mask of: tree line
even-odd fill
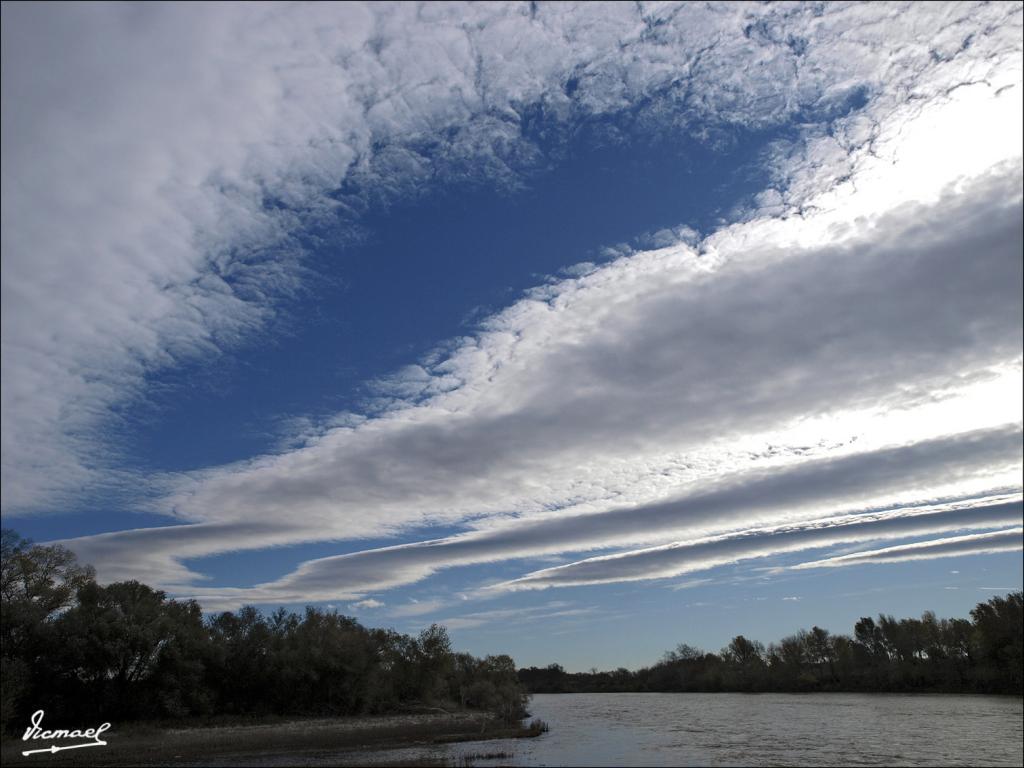
[[[81,566],[66,547],[33,545],[10,530],[2,531],[0,639],[2,643],[2,727],[6,732],[25,724],[33,711],[44,707],[49,721],[164,719],[211,715],[340,715],[373,714],[421,708],[471,708],[495,712],[509,722],[524,715],[526,699],[512,658],[504,654],[479,658],[453,651],[446,629],[435,624],[415,636],[364,627],[354,618],[308,606],[302,615],[280,609],[267,616],[252,607],[205,617],[197,602],[168,599],[165,593],[133,580],[100,586],[91,567]]]
[[[768,646],[739,635],[716,655],[683,644],[665,654],[657,664],[635,671],[622,668],[613,671],[569,673],[557,664],[519,669],[519,679],[531,693],[650,691],[655,692],[798,692],[831,691],[894,692],[964,692],[1021,694],[1024,686],[1024,593],[1015,592],[980,603],[970,612],[971,619],[937,619],[933,612],[925,612],[920,619],[880,615],[877,621],[867,616],[855,624],[853,636],[834,634],[817,626],[798,632]]]

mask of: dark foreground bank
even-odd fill
[[[411,761],[396,751],[394,760],[389,760],[390,750],[430,750],[432,745],[500,739],[517,739],[541,734],[541,726],[508,725],[493,716],[476,712],[448,713],[394,715],[374,717],[284,719],[277,721],[189,728],[138,724],[120,728],[113,726],[103,735],[106,745],[48,754],[23,755],[24,750],[49,747],[51,741],[25,741],[19,738],[7,738],[0,753],[4,765],[93,766],[199,766],[218,765],[275,766],[279,765],[362,764],[364,755],[374,753],[374,765],[446,765],[444,759]],[[71,744],[77,740],[59,739],[60,744]]]

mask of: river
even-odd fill
[[[433,758],[452,764],[546,766],[740,766],[750,765],[879,766],[1022,765],[1024,758],[1024,699],[1013,697],[962,695],[843,694],[615,694],[535,695],[530,704],[531,714],[548,722],[551,731],[534,739],[476,742],[364,755],[368,761]]]

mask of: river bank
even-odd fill
[[[102,736],[107,745],[24,756],[22,751],[50,747],[51,741],[26,742],[20,739],[7,740],[0,751],[5,766],[38,764],[43,760],[50,766],[179,766],[246,765],[254,766],[344,764],[348,754],[356,764],[368,750],[378,754],[377,765],[387,766],[387,750],[459,742],[520,738],[538,735],[540,731],[521,726],[508,726],[488,714],[475,712],[451,713],[408,714],[370,717],[285,719],[278,721],[223,725],[130,725],[119,728],[116,723]],[[61,739],[54,742],[61,746],[84,742],[88,739]],[[398,759],[394,764],[407,764]]]

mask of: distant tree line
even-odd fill
[[[739,635],[716,655],[683,644],[665,654],[655,665],[635,671],[622,668],[605,672],[568,673],[558,664],[519,670],[519,679],[531,693],[600,692],[802,692],[825,691],[901,692],[964,692],[1022,694],[1022,658],[1024,651],[1024,594],[1016,592],[978,604],[970,613],[971,619],[937,619],[934,613],[926,612],[918,619],[880,615],[877,621],[866,616],[856,623],[853,636],[832,634],[818,626],[798,632],[768,646]]]
[[[170,600],[163,592],[133,580],[100,586],[91,568],[78,565],[72,552],[60,546],[34,546],[9,530],[3,530],[0,631],[2,642],[2,729],[24,726],[33,710],[45,708],[48,722],[118,721],[227,714],[242,715],[349,715],[431,707],[480,709],[497,713],[510,722],[524,714],[525,697],[513,659],[506,655],[479,658],[453,651],[445,628],[435,624],[415,637],[389,630],[364,628],[356,619],[308,606],[302,616],[279,609],[268,617],[250,606],[205,618],[197,602]]]

